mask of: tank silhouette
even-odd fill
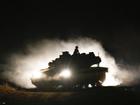
[[[102,86],[103,81],[105,80],[106,72],[108,72],[108,68],[104,67],[100,67],[99,64],[101,62],[101,58],[99,56],[95,56],[94,52],[89,52],[89,54],[81,53],[79,52],[78,47],[77,45],[72,55],[67,51],[61,53],[63,54],[59,56],[60,57],[48,63],[49,67],[46,69],[40,70],[44,76],[43,76],[40,78],[33,78],[31,79],[33,84],[38,88],[41,89],[78,89],[91,88],[97,86]]]

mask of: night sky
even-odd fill
[[[33,42],[38,41],[42,39],[48,38],[52,39],[53,38],[57,38],[65,40],[71,38],[83,36],[94,38],[102,42],[102,43],[105,48],[118,62],[122,61],[127,64],[136,65],[140,65],[140,23],[139,19],[140,19],[139,3],[129,2],[108,2],[106,1],[102,2],[98,0],[94,0],[93,2],[69,2],[65,0],[61,2],[57,0],[50,2],[44,2],[32,0],[32,2],[26,1],[28,2],[18,2],[10,1],[12,2],[5,1],[0,4],[1,9],[0,10],[1,17],[0,21],[1,25],[0,38],[0,62],[3,63],[5,58],[10,54],[15,52],[22,51],[25,46],[28,42]]]

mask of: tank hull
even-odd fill
[[[97,67],[99,68],[94,68],[94,70],[85,70],[88,72],[75,72],[71,78],[67,79],[62,78],[57,80],[58,79],[53,80],[55,79],[48,80],[46,79],[42,79],[34,80],[33,78],[32,82],[37,88],[42,89],[55,90],[64,89],[62,90],[69,89],[76,89],[89,88],[88,86],[90,83],[90,89],[92,85],[92,87],[94,87],[98,86],[102,86],[102,84],[104,81],[106,76],[107,68],[103,68]]]

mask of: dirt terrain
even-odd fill
[[[111,105],[129,105],[135,105],[136,103],[140,103],[140,92],[139,90],[135,88],[121,87],[115,87],[97,88],[85,90],[75,91],[64,91],[66,92],[58,91],[54,92],[54,91],[45,92],[45,91],[40,92],[36,92],[33,90],[17,90],[13,88],[4,86],[0,86],[0,105],[77,105],[75,104],[82,105],[98,105],[102,104]]]

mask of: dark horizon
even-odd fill
[[[30,42],[35,42],[40,40],[49,38],[50,39],[57,38],[65,40],[70,38],[79,37],[88,37],[93,38],[100,41],[103,45],[106,50],[113,56],[114,56],[117,61],[124,61],[124,63],[134,65],[139,65],[140,61],[140,54],[139,56],[140,51],[139,47],[140,43],[140,35],[139,28],[140,30],[139,13],[139,9],[137,3],[127,2],[99,2],[95,1],[94,3],[80,2],[64,2],[66,1],[60,2],[55,1],[53,2],[46,2],[48,3],[42,2],[33,1],[31,2],[22,2],[24,3],[16,2],[8,2],[2,3],[1,12],[1,18],[2,28],[0,42],[1,62],[10,54],[18,51],[22,51],[26,45]]]

